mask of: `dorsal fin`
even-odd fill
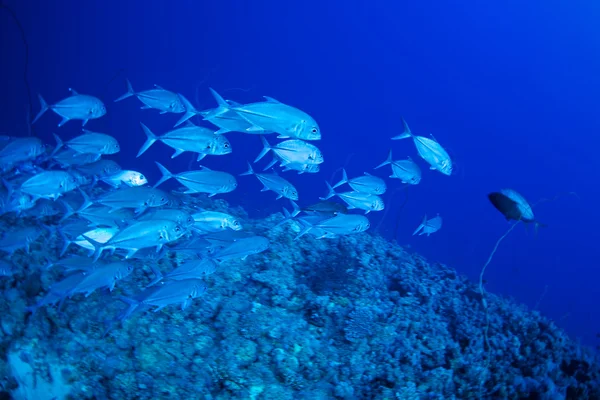
[[[166,91],[166,89],[165,89],[159,85],[158,84],[154,84],[154,87],[155,89],[164,90]]]
[[[75,96],[80,94],[75,90],[76,89],[71,88],[67,89],[70,91],[72,96]]]
[[[263,96],[267,102],[272,103],[273,103],[281,104],[282,103],[277,100],[271,97],[267,96]]]

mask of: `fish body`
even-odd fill
[[[157,208],[145,213],[140,217],[136,219],[139,221],[157,219],[163,219],[173,221],[185,229],[187,229],[194,225],[195,221],[192,215],[186,211],[178,209],[161,209]]]
[[[114,101],[117,102],[130,97],[135,96],[143,103],[142,109],[158,109],[162,114],[167,113],[181,113],[185,111],[185,108],[180,99],[178,94],[167,90],[157,85],[152,89],[139,92],[135,92],[129,80],[127,80],[127,92]]]
[[[248,171],[240,175],[255,175],[263,185],[263,189],[260,191],[267,191],[269,190],[274,192],[278,195],[276,199],[280,199],[284,197],[294,201],[298,201],[298,193],[296,189],[290,182],[276,174],[267,174],[255,173],[250,164],[248,164]]]
[[[93,253],[94,249],[94,245],[85,238],[88,237],[99,243],[104,244],[114,236],[120,229],[113,227],[99,227],[81,234],[72,242],[75,244],[83,248],[88,250]]]
[[[100,179],[104,182],[115,188],[119,188],[123,184],[124,184],[130,187],[134,187],[146,185],[148,182],[145,176],[137,171],[126,170],[122,170],[110,175],[106,176]]]
[[[55,153],[51,158],[62,168],[67,168],[74,167],[78,168],[87,164],[91,164],[100,160],[101,155],[92,153],[79,153],[74,150],[69,148],[65,148]]]
[[[187,151],[194,152],[199,154],[197,160],[199,161],[207,155],[224,155],[232,152],[232,148],[230,143],[224,135],[217,135],[209,129],[195,125],[188,121],[183,127],[175,129],[166,133],[161,136],[157,136],[144,124],[140,123],[147,137],[146,141],[138,152],[137,157],[140,156],[157,141],[161,141],[175,150],[171,158],[174,158]]]
[[[72,139],[66,142],[65,145],[76,152],[82,154],[89,154],[108,155],[118,153],[120,150],[120,146],[115,138],[106,134],[93,132],[84,129],[83,134]]]
[[[372,194],[377,195],[384,194],[386,190],[386,185],[384,180],[378,177],[369,174],[365,172],[363,176],[359,176],[355,178],[349,179],[346,173],[345,169],[342,169],[343,175],[342,180],[332,187],[334,189],[342,185],[347,183],[354,191],[364,193]]]
[[[58,125],[60,127],[70,120],[82,120],[82,125],[85,126],[89,119],[94,119],[102,117],[106,114],[106,108],[101,100],[93,96],[78,94],[74,89],[69,89],[72,95],[52,105],[48,105],[41,95],[37,95],[41,105],[41,109],[35,118],[31,123],[35,123],[46,111],[51,110],[63,118]]]
[[[185,233],[185,230],[179,225],[173,221],[165,220],[154,220],[137,221],[117,232],[111,239],[104,243],[100,243],[84,235],[84,238],[94,245],[95,249],[95,259],[98,259],[103,251],[107,249],[111,250],[120,249],[127,250],[128,252],[125,258],[130,258],[140,249],[151,247],[156,247],[158,252],[163,245],[178,239]]]
[[[237,182],[234,176],[228,173],[219,171],[214,171],[204,167],[200,170],[181,172],[183,173],[173,174],[169,171],[161,164],[157,162],[156,163],[163,176],[154,186],[155,187],[163,183],[169,179],[174,178],[188,189],[185,193],[208,193],[210,198],[217,194],[232,192],[237,186]]]
[[[318,222],[314,223],[307,218],[300,218],[300,221],[305,225],[305,229],[295,238],[297,239],[312,230],[316,230],[317,234],[317,238],[331,238],[339,236],[363,232],[367,230],[370,226],[369,220],[365,216],[356,214],[339,214],[333,217],[325,219],[317,219]],[[318,216],[312,216],[319,218]]]
[[[266,131],[278,133],[280,138],[295,138],[303,140],[321,140],[321,135],[320,128],[314,119],[306,113],[294,107],[287,105],[269,97],[265,96],[266,101],[234,106],[227,102],[215,91],[210,89],[218,104],[217,108],[204,116],[205,121],[232,111],[236,113],[250,123],[252,126],[245,131],[251,133],[257,128],[262,133]]]
[[[438,215],[428,220],[426,214],[424,217],[421,224],[417,228],[414,232],[413,235],[419,234],[420,235],[426,234],[428,236],[433,233],[437,232],[442,226],[442,218]]]
[[[215,261],[209,258],[203,258],[201,259],[196,259],[185,262],[171,271],[164,275],[160,271],[158,268],[153,269],[156,276],[154,280],[147,286],[149,287],[155,285],[161,281],[167,280],[201,279],[216,272],[217,265]]]
[[[112,160],[107,160],[101,159],[94,162],[88,163],[85,165],[80,165],[76,167],[77,171],[89,176],[93,176],[100,179],[107,176],[114,175],[122,169],[116,162]],[[83,156],[90,156],[88,155],[80,155]]]
[[[504,215],[507,220],[513,220],[522,221],[526,223],[535,223],[536,221],[532,208],[523,196],[514,190],[510,189],[504,189],[499,192],[494,192],[489,194],[488,197],[496,209],[497,209]]]
[[[97,289],[108,288],[111,292],[114,288],[116,283],[130,275],[134,268],[131,264],[124,262],[114,262],[99,266],[90,270],[86,271],[85,278],[78,282],[69,292],[69,298],[79,293],[83,293],[87,297]]]
[[[210,233],[223,231],[227,229],[230,229],[234,231],[238,231],[242,229],[241,223],[234,217],[225,213],[213,211],[204,211],[193,214],[192,216],[195,222],[193,227],[203,233]]]
[[[148,207],[158,207],[167,203],[168,197],[166,193],[159,189],[141,186],[137,187],[126,187],[118,189],[112,192],[109,192],[97,199],[95,203],[109,207],[114,210],[122,208],[134,208],[138,213]]]
[[[27,137],[25,138],[17,138],[7,141],[6,145],[0,149],[0,169],[7,170],[15,166],[16,164],[25,162],[36,158],[43,154],[45,150],[42,141],[35,137]]]
[[[150,287],[146,289],[133,298],[120,297],[121,300],[129,304],[129,308],[120,316],[121,320],[128,318],[134,312],[142,306],[150,306],[157,307],[153,310],[156,312],[172,304],[180,304],[183,311],[192,303],[193,299],[200,297],[205,293],[206,287],[202,281],[198,279],[186,279],[184,280],[174,280],[166,282],[162,285]]]
[[[214,252],[210,257],[221,262],[232,259],[240,259],[245,260],[250,255],[257,254],[266,250],[269,248],[270,243],[267,238],[260,236],[250,236],[252,237],[241,238],[222,248]]]
[[[40,228],[31,226],[10,231],[6,231],[0,240],[0,250],[7,252],[11,256],[16,251],[20,249],[25,249],[26,253],[30,253],[30,245],[38,239],[42,232]]]
[[[294,163],[295,164],[320,164],[324,162],[323,156],[320,150],[315,146],[301,140],[293,139],[284,141],[273,146],[272,147],[262,135],[261,140],[263,144],[263,149],[254,162],[257,162],[261,159],[271,150],[281,162],[282,167],[283,166]]]
[[[364,210],[366,215],[372,211],[379,211],[383,210],[385,206],[382,198],[374,194],[358,192],[357,191],[341,193],[335,192],[333,188],[326,182],[329,192],[327,196],[319,199],[323,200],[327,200],[332,197],[337,196],[348,204],[348,209],[359,209]]]
[[[59,170],[52,170],[39,173],[30,178],[21,185],[20,191],[36,198],[42,198],[55,200],[64,194],[78,187],[77,181],[73,175],[65,171]]]
[[[417,136],[413,135],[406,122],[403,118],[402,120],[404,127],[404,131],[403,133],[392,138],[392,140],[396,140],[408,138],[412,138],[419,154],[431,167],[430,169],[438,171],[446,175],[451,175],[453,170],[452,161],[444,148],[433,138],[429,138],[421,136]]]
[[[386,165],[391,165],[392,171],[392,175],[390,175],[390,178],[400,179],[402,183],[405,183],[413,185],[417,185],[421,180],[422,174],[421,170],[417,164],[409,157],[404,160],[393,160],[392,155],[392,151],[390,150],[388,157],[385,161],[376,167],[374,168],[376,169],[380,168]]]
[[[306,213],[322,215],[330,215],[332,216],[338,214],[347,214],[348,210],[345,205],[337,202],[326,201],[322,201],[315,204],[302,208],[302,210]]]

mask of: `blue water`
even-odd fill
[[[502,243],[486,273],[487,291],[512,297],[552,319],[573,337],[592,347],[600,344],[595,334],[600,331],[598,252],[598,151],[600,74],[599,29],[600,7],[588,2],[527,1],[477,2],[419,1],[415,2],[269,1],[178,1],[85,2],[66,0],[59,2],[8,2],[19,16],[29,43],[29,81],[33,94],[40,92],[50,103],[66,97],[68,87],[103,98],[108,108],[108,116],[88,123],[87,128],[117,136],[122,149],[115,159],[122,167],[143,171],[152,183],[161,177],[153,161],[160,160],[173,171],[187,170],[192,158],[188,154],[169,161],[171,150],[159,142],[137,160],[135,155],[145,139],[138,122],[142,121],[158,134],[170,129],[179,116],[163,116],[152,110],[140,110],[136,98],[113,104],[112,100],[125,92],[125,77],[140,91],[156,84],[184,94],[201,110],[215,106],[208,87],[239,103],[259,101],[264,94],[307,111],[319,122],[323,138],[318,144],[326,159],[318,175],[290,175],[305,206],[326,193],[325,182],[343,165],[352,177],[368,171],[387,178],[390,167],[372,172],[392,147],[395,159],[418,155],[411,141],[390,141],[402,129],[400,118],[404,117],[415,134],[432,134],[453,155],[458,171],[451,178],[423,167],[423,182],[409,189],[407,205],[400,210],[405,192],[390,196],[401,183],[388,179],[387,213],[370,213],[372,225],[383,236],[453,268],[475,280],[496,241],[510,226],[488,202],[486,193],[507,187],[520,191],[532,204],[543,198],[563,197],[534,207],[537,218],[549,226],[537,234],[520,226]],[[3,75],[0,80],[1,131],[11,135],[26,135],[27,96],[22,82],[24,50],[18,31],[7,15],[2,15],[0,42]],[[290,206],[262,188],[254,177],[239,178],[239,189],[223,197],[232,204],[244,207],[251,215],[263,217]],[[216,169],[242,173],[262,148],[258,138],[232,132],[233,155],[207,158],[203,165]],[[72,121],[58,131],[56,115],[46,115],[34,127],[34,134],[52,143],[52,131],[68,137],[78,134],[81,124]],[[430,237],[411,235],[425,214],[432,216],[438,213],[445,219],[442,230]],[[34,97],[34,114],[40,107]],[[576,191],[578,197],[563,194]]]

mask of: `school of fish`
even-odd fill
[[[137,92],[127,80],[127,91],[114,102],[136,97],[142,104],[142,109],[156,109],[162,114],[181,114],[171,131],[158,133],[140,121],[140,138],[147,137],[136,156],[140,157],[157,142],[174,150],[171,159],[185,153],[194,153],[197,160],[230,154],[235,150],[225,134],[233,131],[260,136],[263,148],[246,171],[219,171],[203,166],[187,171],[170,171],[158,160],[155,165],[163,176],[152,185],[141,171],[124,170],[114,161],[103,157],[120,153],[118,139],[110,135],[83,129],[80,135],[65,141],[56,133],[53,147],[34,137],[2,137],[0,141],[0,171],[3,186],[0,190],[0,214],[5,218],[28,219],[29,224],[14,224],[0,239],[0,276],[11,276],[11,256],[18,250],[29,252],[32,242],[54,238],[61,241],[62,247],[54,259],[47,259],[46,268],[61,267],[65,274],[30,311],[47,305],[60,304],[78,294],[86,296],[103,289],[111,291],[134,272],[133,259],[145,260],[156,277],[134,297],[118,297],[129,307],[114,319],[120,322],[139,310],[177,305],[184,309],[205,293],[204,277],[215,272],[224,261],[242,260],[269,249],[269,240],[244,229],[244,222],[227,213],[200,207],[198,199],[231,192],[237,188],[239,177],[253,175],[266,191],[274,192],[273,200],[288,199],[293,210],[283,209],[285,217],[276,226],[295,221],[296,240],[308,234],[318,238],[331,238],[363,232],[370,228],[368,213],[384,210],[385,180],[367,172],[351,178],[342,168],[342,179],[335,184],[325,183],[326,192],[319,203],[300,207],[301,196],[290,178],[281,175],[288,171],[313,174],[326,159],[316,144],[321,138],[321,131],[315,119],[304,111],[266,96],[262,101],[246,104],[224,99],[217,91],[210,89],[216,103],[216,108],[198,111],[182,94],[157,86]],[[58,128],[75,119],[87,128],[88,121],[103,117],[108,111],[99,98],[69,89],[71,95],[51,105],[39,94],[40,108],[33,124],[50,110],[61,117]],[[453,172],[452,159],[434,137],[415,136],[402,118],[403,131],[391,140],[412,139],[418,154],[432,169],[448,176]],[[512,190],[490,195],[493,204],[509,218],[534,221],[532,212],[522,197]],[[389,165],[392,177],[407,185],[419,185],[423,176],[419,166],[410,156],[394,161],[391,150],[386,160],[374,169]],[[182,263],[164,275],[154,263],[171,252],[181,255]],[[428,236],[441,228],[443,219],[438,215],[430,220],[425,217],[414,233]],[[170,179],[182,185],[178,191],[165,191],[158,188]],[[262,170],[252,166],[268,155],[273,157]],[[202,119],[202,125],[191,123],[193,117]],[[266,138],[275,134],[278,141]]]

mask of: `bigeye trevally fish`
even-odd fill
[[[377,169],[386,165],[390,164],[392,169],[392,175],[390,175],[390,178],[400,179],[402,183],[405,183],[413,185],[417,185],[421,180],[422,175],[421,170],[417,164],[409,157],[404,160],[398,160],[394,161],[392,157],[392,151],[390,150],[388,157],[385,161],[376,167],[374,168]]]
[[[280,199],[283,197],[293,200],[298,200],[298,194],[297,190],[290,182],[276,174],[263,174],[254,172],[249,162],[248,164],[248,171],[241,174],[241,176],[250,175],[255,175],[264,186],[260,191],[274,191],[278,195],[276,200]]]
[[[295,240],[312,230],[318,232],[317,238],[333,238],[338,236],[364,232],[370,227],[370,222],[365,216],[356,214],[337,214],[336,216],[323,220],[319,220],[315,223],[310,222],[310,218],[300,218],[300,220],[305,227],[298,235]]]
[[[201,160],[207,155],[224,155],[232,152],[232,148],[230,142],[222,135],[217,135],[209,129],[195,125],[188,121],[183,127],[172,130],[160,136],[156,136],[146,125],[140,123],[147,137],[146,141],[138,152],[137,157],[140,156],[157,141],[161,141],[175,150],[171,158],[174,158],[186,151],[198,153],[197,161]]]
[[[237,186],[237,182],[234,176],[226,172],[218,171],[214,171],[206,167],[204,167],[200,170],[182,172],[174,175],[161,164],[157,162],[156,163],[163,176],[153,187],[156,187],[168,180],[174,178],[188,189],[185,194],[196,193],[206,193],[211,197],[217,194],[232,192]]]
[[[303,140],[321,140],[321,135],[320,128],[314,119],[306,113],[296,108],[280,102],[270,97],[264,96],[267,101],[253,103],[242,105],[233,105],[227,102],[215,91],[210,89],[218,103],[218,107],[204,116],[205,121],[233,111],[253,125],[244,132],[253,133],[257,129],[262,133],[266,131],[278,133],[280,138],[295,138]]]
[[[108,155],[117,153],[121,150],[119,144],[115,138],[107,134],[94,132],[84,129],[83,134],[71,139],[64,143],[63,142],[58,135],[54,134],[57,144],[54,153],[59,149],[64,146],[74,151],[79,154],[85,154]]]
[[[110,175],[100,178],[104,182],[115,188],[119,188],[122,183],[130,187],[134,187],[146,185],[148,182],[146,177],[142,174],[136,171],[128,170],[122,170]]]
[[[402,120],[404,128],[404,132],[392,138],[392,140],[398,140],[408,138],[412,138],[419,154],[426,162],[430,164],[430,170],[437,170],[446,175],[452,175],[452,161],[444,148],[433,138],[428,138],[421,136],[417,136],[413,135],[405,120],[403,118]]]
[[[50,109],[58,115],[62,117],[62,121],[57,126],[61,127],[67,122],[74,119],[83,121],[81,126],[85,126],[89,119],[94,119],[102,117],[106,114],[106,108],[101,100],[93,96],[80,94],[71,88],[68,88],[72,95],[52,105],[48,105],[42,96],[38,94],[39,100],[42,108],[32,122],[33,125],[44,113]]]
[[[55,200],[65,193],[75,189],[78,187],[77,181],[73,175],[65,171],[56,170],[52,171],[45,171],[35,175],[30,178],[23,183],[20,188],[21,192],[31,195],[34,199],[38,198],[42,198]]]
[[[428,220],[426,214],[423,219],[422,222],[414,232],[413,235],[419,234],[420,235],[426,234],[428,237],[432,233],[434,233],[441,229],[442,223],[442,218],[437,213],[437,216],[432,218]]]
[[[342,193],[336,193],[330,184],[326,182],[328,189],[328,193],[326,197],[319,199],[323,200],[327,200],[335,196],[338,197],[348,204],[348,209],[359,209],[364,210],[366,215],[372,211],[380,211],[384,209],[384,202],[380,197],[374,194],[355,191]]]
[[[155,109],[159,110],[161,114],[170,113],[181,113],[185,111],[185,108],[180,99],[178,94],[167,90],[157,85],[152,89],[139,92],[134,91],[129,80],[126,80],[127,86],[127,92],[115,100],[113,101],[118,102],[135,95],[143,104],[142,109]]]
[[[507,220],[512,220],[521,221],[525,223],[534,223],[536,228],[546,226],[536,220],[532,208],[523,196],[514,190],[512,189],[503,189],[498,192],[493,192],[488,194],[488,198],[495,208],[503,214]]]
[[[359,176],[355,178],[350,179],[349,180],[345,169],[342,169],[343,174],[342,179],[338,183],[333,186],[333,190],[334,189],[342,185],[347,183],[354,191],[363,193],[367,193],[376,195],[380,195],[385,193],[386,189],[386,185],[384,180],[378,177],[369,174],[365,172],[363,176]]]
[[[254,163],[258,162],[261,159],[271,150],[281,161],[281,165],[283,166],[294,163],[305,164],[321,164],[324,160],[322,153],[316,146],[301,140],[294,139],[284,141],[272,146],[267,141],[262,135],[261,140],[263,145],[263,149],[260,154],[256,157]]]

